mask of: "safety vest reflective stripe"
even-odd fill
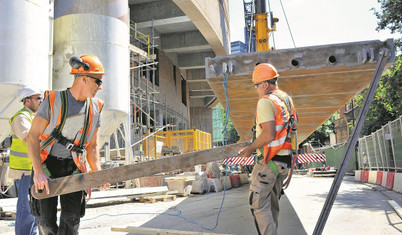
[[[15,133],[12,133],[12,143],[10,147],[10,157],[9,155],[10,163],[10,169],[25,170],[32,170],[32,166],[28,155],[27,144],[22,140],[17,137]],[[20,110],[8,121],[11,126],[14,119],[17,115],[22,114],[26,116],[28,118],[31,123],[35,115],[31,112],[25,107]]]
[[[20,152],[15,151],[10,149],[10,155],[11,155],[19,157],[23,157],[28,158],[28,153]]]
[[[61,99],[60,91],[47,91],[51,111],[51,115],[49,123],[44,132],[41,136],[42,143],[46,138],[50,136],[55,127],[61,123],[62,100]],[[90,106],[89,124],[85,146],[87,146],[93,135],[96,128],[92,128],[92,124],[98,122],[100,116],[100,112],[103,106],[103,101],[94,98],[90,100],[90,104],[85,104]],[[41,151],[41,158],[43,163],[46,160],[55,142],[55,141],[51,142],[46,148]],[[74,140],[71,141],[77,146],[80,144],[80,141],[84,128],[81,128],[75,136]],[[75,161],[77,166],[81,172],[84,172],[81,166]],[[63,128],[70,128],[66,124]]]
[[[268,94],[262,98],[269,99],[274,105],[276,111],[275,120],[275,130],[276,132],[275,139],[268,144],[264,146],[264,160],[266,163],[272,159],[281,149],[290,149],[291,145],[286,143],[289,135],[288,131],[290,119],[290,114],[287,108],[285,103],[280,98],[275,95]],[[278,95],[284,98],[288,98],[291,103],[293,107],[293,103],[290,97],[284,92],[278,89],[273,91]],[[295,118],[296,116],[295,109],[293,108],[292,109],[293,114]]]
[[[276,147],[282,145],[285,141],[287,137],[287,135],[277,140],[275,140],[271,141],[268,145],[268,147]]]

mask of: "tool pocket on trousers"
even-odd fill
[[[252,209],[256,209],[260,208],[267,199],[269,195],[269,193],[267,190],[263,190],[263,188],[258,187],[254,185],[250,185],[250,193],[249,200],[250,208]]]
[[[39,217],[40,215],[40,205],[39,200],[35,199],[31,194],[31,189],[32,185],[29,189],[29,202],[30,212],[32,216]]]

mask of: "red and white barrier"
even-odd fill
[[[394,179],[394,185],[393,190],[397,192],[402,193],[402,173],[396,173]]]
[[[324,162],[326,161],[326,157],[325,154],[299,154],[296,162],[299,163],[316,162]]]
[[[377,176],[377,171],[369,171],[368,174],[368,183],[376,184]]]
[[[361,170],[357,170],[356,169],[355,174],[354,180],[356,181],[360,181],[361,174]]]
[[[254,165],[254,157],[247,157],[249,158],[241,157],[234,157],[232,158],[224,159],[220,162],[225,165],[229,164],[230,165],[238,165],[236,164],[245,165]]]
[[[392,190],[396,192],[402,193],[402,173],[398,173],[382,171],[370,171],[358,170],[356,171],[355,172],[355,178],[354,176],[355,181],[358,181],[366,183],[370,183],[380,185],[390,190]]]

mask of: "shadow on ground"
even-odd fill
[[[219,233],[249,235],[257,234],[252,216],[249,209],[248,202],[248,192],[249,184],[240,187],[228,190],[226,194],[223,206],[218,223],[215,229],[211,230],[207,230],[202,228],[195,223],[199,224],[210,229],[214,228],[216,224],[216,220],[222,200],[223,192],[217,193],[210,193],[203,195],[195,195],[190,197],[174,207],[169,209],[166,213],[174,214],[181,213],[179,214],[187,219],[176,216],[171,216],[164,214],[158,216],[141,226],[147,228],[168,229],[186,231],[212,233]],[[279,222],[279,234],[287,234],[302,235],[307,234],[300,221],[294,209],[285,194],[281,200],[281,212]],[[194,223],[187,221],[188,220],[194,221]]]

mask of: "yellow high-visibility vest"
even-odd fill
[[[9,156],[10,163],[10,167],[11,169],[22,170],[32,170],[32,165],[28,155],[27,143],[17,137],[15,133],[12,133],[12,143],[10,149],[10,158]],[[33,119],[35,115],[31,112],[25,107],[20,110],[8,121],[11,126],[14,119],[17,115],[22,114],[26,116],[30,121],[32,123]]]

